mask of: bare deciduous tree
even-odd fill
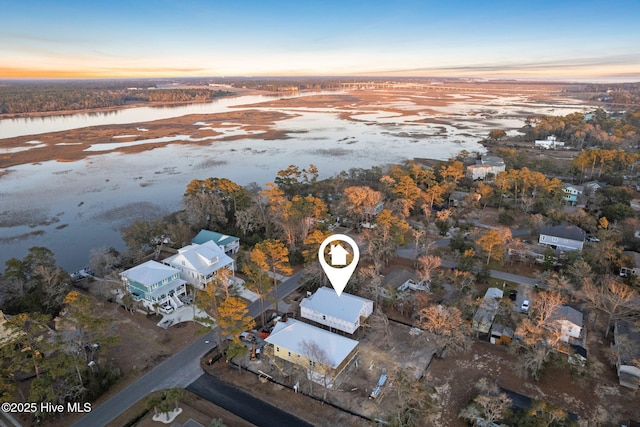
[[[437,256],[431,255],[425,255],[417,258],[417,272],[420,280],[426,282],[430,281],[432,272],[436,269],[441,266],[441,258]]]
[[[611,278],[607,278],[600,286],[589,282],[583,286],[583,293],[584,297],[591,306],[606,313],[608,317],[607,322],[607,328],[605,332],[605,337],[608,336],[613,321],[617,319],[627,317],[638,310],[630,303],[636,296],[637,292],[629,286]]]
[[[96,275],[101,277],[106,275],[114,270],[115,266],[121,262],[121,258],[118,252],[113,248],[100,247],[91,249],[89,256],[89,267],[94,271]]]
[[[393,390],[396,392],[399,404],[395,406],[395,413],[391,419],[392,425],[401,426],[407,426],[430,425],[428,417],[430,409],[433,403],[428,390],[424,383],[421,379],[416,379],[409,371],[402,369],[398,369],[392,375]]]
[[[566,302],[566,297],[556,291],[540,292],[532,302],[531,311],[531,316],[523,320],[520,325],[523,337],[521,344],[514,344],[513,348],[524,351],[516,360],[515,367],[520,376],[525,376],[529,373],[534,379],[538,379],[541,371],[552,350],[552,345],[556,344],[562,335],[560,324],[553,320],[553,313]]]
[[[491,426],[496,421],[502,420],[508,413],[511,404],[511,400],[505,393],[500,391],[496,384],[490,382],[485,378],[481,378],[476,384],[476,389],[478,393],[474,398],[473,401],[460,412],[459,417],[471,422],[475,425],[480,421],[485,425]]]
[[[332,370],[334,362],[329,356],[322,345],[312,340],[304,340],[300,345],[300,353],[308,359],[310,364],[308,375],[313,376],[314,374],[318,374],[322,376],[323,384],[324,388],[330,386],[330,380],[329,375]],[[312,381],[313,382],[312,378],[308,378]]]
[[[468,337],[468,327],[462,317],[460,310],[455,307],[448,307],[440,305],[430,305],[419,310],[416,325],[420,328],[433,334],[438,348],[438,353],[440,353],[446,348],[448,352],[454,353],[464,349],[470,345],[470,341]]]

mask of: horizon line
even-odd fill
[[[592,77],[545,77],[541,76],[533,77],[499,77],[477,76],[417,75],[373,75],[369,73],[361,74],[293,74],[235,75],[218,76],[214,75],[189,75],[145,76],[84,76],[80,75],[70,76],[0,76],[0,81],[62,81],[115,80],[165,80],[210,79],[224,80],[251,79],[307,79],[318,78],[375,80],[384,79],[391,79],[406,80],[410,79],[425,80],[457,80],[463,82],[472,82],[477,83],[490,82],[552,83],[560,84],[613,83],[640,83],[640,76],[628,76],[620,75]]]

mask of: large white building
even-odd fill
[[[502,158],[491,156],[482,156],[480,160],[474,165],[467,166],[467,174],[474,180],[482,179],[486,179],[490,174],[494,177],[499,173],[505,171],[505,164]]]
[[[368,318],[373,313],[373,301],[343,292],[339,297],[333,288],[323,287],[317,290],[314,294],[302,300],[300,304],[301,317],[310,320],[337,330],[352,334],[359,328],[361,320]]]
[[[208,241],[200,245],[196,244],[192,244],[179,249],[177,254],[163,260],[164,264],[180,270],[182,278],[199,289],[203,289],[213,278],[219,270],[227,268],[232,274],[235,269],[234,261],[213,241]]]
[[[555,149],[560,147],[564,147],[565,143],[560,141],[557,141],[557,137],[554,135],[552,135],[547,137],[547,139],[543,140],[535,140],[534,145],[534,147],[538,148],[549,149]]]

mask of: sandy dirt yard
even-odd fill
[[[577,415],[581,426],[613,426],[640,417],[640,408],[637,404],[637,397],[632,391],[618,385],[615,369],[606,360],[605,340],[600,332],[595,331],[590,334],[588,345],[591,353],[587,373],[571,368],[561,354],[554,358],[539,381],[520,377],[513,368],[516,358],[506,347],[475,340],[468,352],[449,356],[444,359],[435,358],[429,362],[429,349],[413,336],[415,348],[407,340],[410,336],[407,329],[392,322],[392,349],[378,347],[380,337],[373,332],[362,340],[358,367],[351,367],[336,391],[326,391],[315,383],[312,388],[313,395],[370,418],[384,418],[392,413],[398,403],[393,386],[393,370],[419,361],[420,368],[428,366],[424,374],[424,383],[433,393],[434,406],[432,412],[434,419],[425,425],[463,427],[467,425],[457,414],[474,397],[474,385],[480,378],[486,378],[504,388],[537,400],[545,400]],[[258,375],[242,372],[227,364],[219,363],[208,369],[214,374],[269,402],[320,426],[353,425],[369,425],[363,419],[355,417],[279,385],[259,379]],[[310,387],[299,373],[291,378],[284,377],[265,362],[249,364],[252,369],[260,368],[289,386],[299,379],[306,394]],[[389,381],[377,400],[368,399],[368,395],[384,367],[389,374]]]
[[[159,319],[138,313],[131,314],[115,304],[97,302],[94,308],[94,314],[113,319],[112,328],[120,338],[120,343],[107,349],[101,357],[102,363],[111,363],[121,371],[122,377],[109,391],[96,401],[92,406],[97,406],[104,402],[148,371],[198,338],[200,334],[200,328],[192,322],[184,322],[165,330],[156,325]],[[60,426],[69,425],[79,417],[68,416],[61,420],[53,420],[40,424],[46,426]],[[24,419],[24,425],[30,425],[31,419]]]

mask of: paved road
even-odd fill
[[[264,426],[269,427],[273,426],[290,427],[312,427],[312,425],[299,418],[285,412],[267,403],[229,385],[224,383],[209,374],[204,374],[186,388],[192,392],[201,397],[235,414],[241,414],[242,418],[260,427]]]
[[[9,413],[2,411],[0,411],[0,416],[1,414],[0,421],[0,426],[3,427],[10,427],[3,420],[2,422],[2,417],[4,417],[9,423],[15,427],[22,427],[22,425]]]
[[[536,283],[536,279],[496,270],[490,270],[490,274],[492,278],[500,280],[513,282],[532,286]],[[396,254],[400,257],[410,259],[415,259],[415,242],[404,247],[397,248]],[[445,268],[453,268],[457,267],[457,263],[453,261],[442,259],[441,262],[441,266]],[[450,239],[442,239],[435,242],[435,247],[443,247],[449,245]]]
[[[179,352],[157,366],[101,405],[72,425],[76,427],[86,426],[90,427],[106,425],[138,401],[154,391],[175,387],[186,388],[204,374],[200,366],[200,360],[215,344],[215,331],[210,331]],[[278,287],[277,297],[280,299],[297,289],[301,272],[297,272]],[[260,304],[258,300],[248,305],[249,313],[254,318],[260,315],[261,311]],[[270,294],[271,299],[275,298]]]

